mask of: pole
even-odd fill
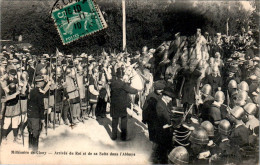
[[[86,96],[87,100],[86,98],[87,102],[87,112],[86,112],[88,116],[89,110],[89,100],[88,102],[89,96],[88,98],[89,94],[89,83],[88,85],[89,79],[89,71],[88,66],[89,68],[88,61],[89,63],[88,58],[87,56],[87,72],[86,76],[87,80],[86,82],[87,84],[86,88],[87,92],[86,91]]]
[[[80,95],[81,97],[80,93],[78,81],[79,80],[77,74],[78,74],[74,63],[73,60],[72,58],[73,68],[75,72],[75,75],[76,79],[75,84],[78,89],[79,96],[80,100],[80,105],[81,115],[83,114],[82,110],[83,112],[82,107],[82,101]],[[84,120],[81,121],[84,123]]]
[[[35,80],[36,71],[38,63],[37,58],[38,57],[35,57],[36,65],[35,65],[33,77],[32,82],[30,85],[33,86],[31,85],[35,86],[34,80]]]
[[[54,98],[54,120],[53,118],[54,122],[53,129],[55,129],[56,119],[56,109],[57,105],[56,107],[57,101],[56,103],[57,97],[57,89],[58,85],[57,78],[57,54],[56,52],[56,57],[55,72],[55,82],[56,84]]]
[[[226,25],[226,34],[228,37],[229,33],[229,18],[230,6],[230,2],[228,2],[228,15]]]
[[[125,4],[125,0],[122,0],[122,12],[123,16],[122,14],[123,18],[122,24],[123,38],[123,51],[125,51],[126,47],[126,19]]]
[[[19,97],[19,98],[20,114],[21,112],[20,117],[21,115],[21,123],[24,124],[23,121],[22,114],[22,110],[21,99],[20,95],[21,95],[20,93],[18,97]],[[17,76],[18,84],[18,88],[20,85],[20,80],[18,76],[17,68],[16,67]],[[21,131],[22,137],[23,147],[24,145],[24,134],[23,130]]]
[[[69,98],[67,99],[66,100],[69,106],[69,110],[71,121],[70,125],[72,129],[72,126],[74,126],[73,121],[71,106]],[[67,75],[65,75],[64,81],[66,82]],[[68,64],[68,61],[66,58],[67,62]]]
[[[48,96],[48,108],[46,113],[47,117],[46,122],[46,135],[47,137],[48,126],[48,121],[49,123],[48,119],[49,120],[48,116],[49,116],[48,112],[50,107],[50,89],[49,87]],[[52,61],[52,58],[50,58],[50,62],[49,75],[49,80],[47,81],[50,81],[51,75],[51,67],[52,63],[51,65]]]

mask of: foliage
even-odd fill
[[[174,2],[160,3],[160,1],[156,3],[145,3],[141,4],[136,1],[130,1],[134,3],[127,3],[126,9],[127,17],[127,48],[130,53],[141,49],[145,44],[150,48],[155,48],[165,40],[172,40],[175,33],[180,32],[184,35],[192,35],[196,32],[196,28],[201,28],[203,32],[208,31],[212,36],[217,32],[226,33],[226,26],[227,18],[229,18],[229,33],[233,35],[240,32],[242,27],[247,28],[249,26],[255,29],[260,28],[258,23],[259,17],[258,11],[251,13],[243,8],[239,2],[229,2],[221,3],[216,1],[195,3],[194,1],[190,2]],[[25,41],[32,43],[34,47],[33,53],[40,55],[44,53],[54,54],[57,46],[63,53],[74,53],[78,54],[84,52],[95,55],[100,53],[103,48],[107,51],[121,50],[122,45],[122,15],[121,4],[115,1],[107,3],[100,1],[101,10],[104,11],[104,16],[108,24],[108,28],[91,36],[85,37],[68,45],[63,46],[49,13],[53,4],[49,1],[45,3],[37,1],[4,1],[2,4],[1,39],[11,39],[13,31],[16,34],[22,34]],[[229,10],[228,3],[232,3]]]

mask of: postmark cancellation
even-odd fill
[[[63,45],[67,44],[76,40],[77,40],[82,37],[87,36],[104,29],[108,26],[102,14],[100,9],[96,3],[95,0],[82,0],[80,1],[71,3],[65,6],[61,9],[56,9],[52,12],[52,16],[53,20],[61,38]]]

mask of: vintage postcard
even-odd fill
[[[0,0],[0,150],[0,164],[98,164],[158,164],[199,165],[203,164],[216,165],[234,164],[253,165],[259,164],[259,108],[260,98],[259,15],[259,1],[253,0],[244,1],[196,0]]]

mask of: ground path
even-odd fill
[[[27,152],[31,152],[28,148],[28,134],[25,134],[25,143],[24,147],[21,145],[12,143],[13,138],[12,131],[8,136],[7,144],[1,146],[0,157],[0,164],[52,164],[56,163],[63,164],[116,164],[150,164],[149,158],[152,150],[152,145],[148,138],[148,131],[146,126],[141,121],[141,116],[134,114],[132,118],[128,117],[128,141],[121,141],[118,134],[118,139],[115,141],[111,140],[111,126],[112,122],[109,114],[108,113],[107,118],[89,119],[73,128],[63,125],[58,126],[55,130],[51,129],[48,129],[48,137],[44,134],[41,135],[39,145],[39,153],[34,155],[30,154],[11,154],[12,151]],[[68,155],[71,151],[74,155]],[[92,156],[87,154],[92,153]],[[86,155],[82,154],[86,153]],[[93,154],[97,153],[97,155]]]

